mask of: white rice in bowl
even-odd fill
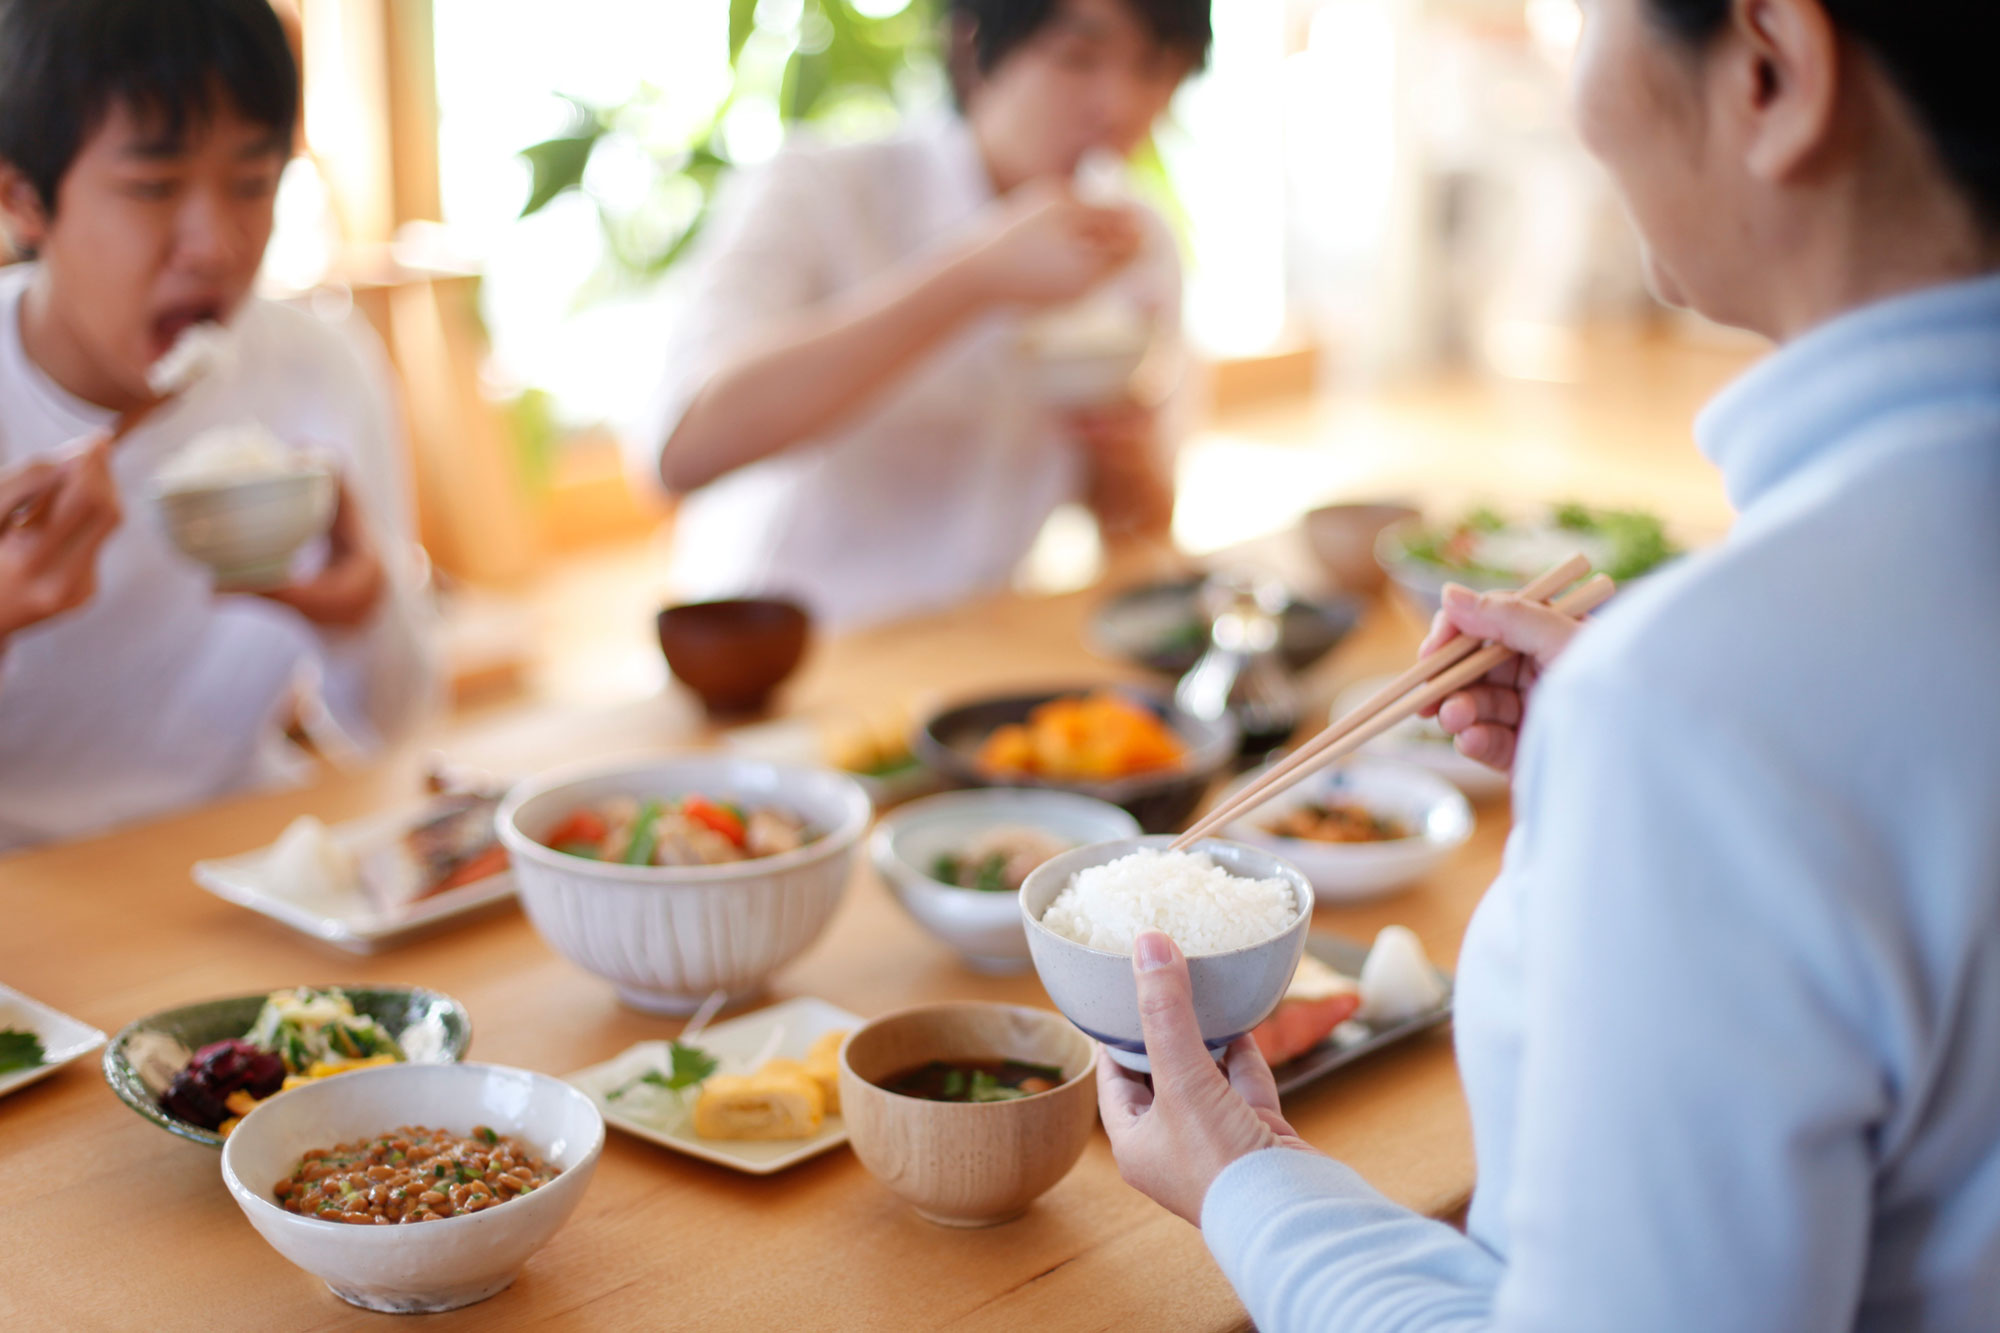
[[[1142,850],[1078,873],[1045,910],[1041,922],[1055,933],[1091,948],[1130,955],[1138,934],[1155,929],[1168,935],[1189,956],[1221,953],[1258,944],[1277,936],[1296,921],[1301,909],[1293,885],[1282,879],[1252,879],[1231,875],[1206,853]]]

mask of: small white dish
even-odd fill
[[[0,983],[0,1029],[30,1030],[38,1037],[44,1049],[44,1062],[36,1067],[0,1075],[0,1096],[4,1096],[50,1075],[60,1068],[100,1048],[107,1039],[104,1033]]]
[[[263,915],[309,937],[351,953],[367,955],[398,944],[430,928],[512,898],[517,890],[511,870],[413,901],[399,911],[385,912],[358,903],[355,911],[330,914],[271,890],[267,873],[276,844],[243,854],[197,862],[191,872],[196,884],[214,896]],[[399,839],[428,815],[428,806],[368,817],[331,827],[329,834],[358,855]]]
[[[511,1285],[530,1256],[568,1220],[589,1184],[604,1146],[604,1123],[591,1102],[559,1079],[526,1070],[475,1064],[402,1064],[359,1070],[303,1086],[258,1106],[225,1140],[220,1161],[225,1184],[250,1223],[285,1259],[324,1281],[337,1297],[363,1308],[391,1313],[423,1313],[454,1309],[489,1298]],[[487,1210],[428,1222],[369,1226],[327,1221],[290,1212],[275,1202],[274,1187],[294,1172],[304,1152],[380,1136],[408,1124],[465,1135],[481,1124],[516,1139],[562,1174],[531,1192]]]
[[[1433,872],[1471,837],[1475,817],[1464,795],[1444,779],[1422,769],[1388,759],[1356,758],[1318,773],[1266,803],[1247,818],[1228,825],[1227,836],[1280,856],[1306,873],[1319,903],[1345,903],[1365,900],[1408,885]],[[1274,835],[1265,826],[1290,810],[1307,804],[1353,803],[1373,814],[1394,819],[1414,830],[1410,837],[1373,843],[1327,843]]]
[[[1446,779],[1472,800],[1483,800],[1506,794],[1511,784],[1507,775],[1459,754],[1451,736],[1432,718],[1409,718],[1362,747],[1360,753],[1415,765]],[[1331,718],[1339,719],[1388,683],[1391,677],[1383,676],[1358,681],[1341,692],[1334,706]]]
[[[650,1070],[668,1068],[670,1042],[652,1041],[636,1044],[606,1062],[566,1075],[566,1080],[588,1096],[612,1127],[658,1145],[755,1176],[777,1173],[847,1142],[848,1131],[841,1115],[826,1115],[818,1134],[809,1139],[786,1141],[704,1140],[692,1128],[693,1090],[686,1095],[686,1113],[679,1122],[665,1125],[635,1118],[608,1094]],[[760,1060],[774,1058],[803,1059],[815,1041],[829,1030],[854,1031],[864,1024],[863,1018],[814,997],[797,997],[704,1029],[690,1043],[718,1059],[722,1073],[751,1073]]]
[[[929,933],[958,952],[971,970],[991,974],[1017,973],[1032,966],[1026,934],[1015,894],[970,889],[935,879],[929,871],[940,855],[957,855],[976,837],[1000,827],[1030,827],[1072,847],[1140,836],[1139,822],[1117,806],[1073,793],[1042,789],[989,788],[938,795],[910,803],[881,820],[869,843],[874,866],[903,908]]]

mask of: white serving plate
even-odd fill
[[[1225,836],[1269,851],[1300,869],[1311,882],[1317,900],[1325,905],[1361,901],[1402,888],[1432,873],[1470,838],[1476,819],[1464,795],[1444,779],[1421,768],[1384,758],[1354,757],[1308,777],[1225,830]],[[1361,843],[1325,843],[1279,836],[1265,830],[1266,823],[1303,804],[1353,802],[1380,816],[1392,816],[1414,830],[1412,836],[1388,841]],[[1232,792],[1253,779],[1247,776]]]
[[[45,1062],[37,1067],[0,1075],[0,1097],[48,1076],[59,1068],[100,1048],[107,1039],[104,1033],[0,983],[0,1028],[33,1031],[43,1044]]]
[[[1360,748],[1362,754],[1397,760],[1427,769],[1457,786],[1471,800],[1482,800],[1508,793],[1510,783],[1507,775],[1459,754],[1450,738],[1433,719],[1409,718]],[[1383,676],[1359,681],[1341,692],[1333,708],[1332,718],[1339,719],[1387,684],[1391,677]]]
[[[511,870],[415,901],[396,913],[367,910],[333,917],[269,891],[264,871],[274,848],[267,846],[241,855],[197,862],[191,872],[195,883],[214,896],[261,914],[307,936],[355,954],[370,954],[397,944],[432,927],[512,898],[516,890]],[[359,853],[400,837],[427,817],[429,805],[355,820],[329,828],[335,840]]]
[[[843,1118],[837,1115],[826,1116],[817,1135],[805,1140],[756,1142],[702,1139],[692,1129],[693,1092],[687,1096],[687,1114],[680,1123],[666,1129],[634,1119],[608,1094],[650,1069],[665,1069],[669,1060],[669,1041],[640,1042],[608,1061],[570,1074],[565,1079],[589,1096],[612,1127],[657,1144],[723,1166],[756,1175],[774,1174],[845,1143],[849,1137]],[[813,997],[797,997],[704,1029],[690,1043],[718,1058],[723,1073],[754,1073],[751,1063],[767,1048],[773,1031],[782,1028],[782,1035],[769,1055],[773,1058],[803,1059],[816,1039],[829,1030],[853,1031],[864,1023],[863,1018]]]

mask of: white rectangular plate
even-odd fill
[[[516,890],[511,872],[505,872],[415,901],[398,913],[365,912],[331,917],[268,891],[263,871],[274,849],[267,847],[231,857],[197,862],[192,869],[193,880],[210,894],[265,916],[303,934],[352,953],[367,954],[389,947],[433,926],[511,898]],[[394,813],[368,817],[331,827],[332,836],[358,852],[401,836],[423,819],[429,807],[421,806]]]
[[[0,985],[0,1028],[35,1031],[44,1048],[45,1062],[37,1067],[0,1075],[0,1097],[47,1076],[62,1066],[100,1048],[106,1040],[105,1033],[38,1002],[4,985]]]
[[[688,1114],[669,1128],[631,1118],[608,1094],[650,1069],[667,1069],[670,1042],[656,1041],[636,1044],[607,1062],[566,1075],[565,1079],[591,1097],[612,1127],[674,1150],[750,1174],[763,1175],[779,1172],[848,1141],[843,1118],[827,1115],[818,1134],[806,1140],[759,1142],[702,1139],[695,1134],[691,1125],[693,1094],[688,1096]],[[770,1056],[802,1060],[815,1040],[829,1030],[853,1031],[864,1022],[860,1017],[813,997],[798,997],[704,1029],[691,1043],[719,1059],[721,1073],[753,1073],[752,1063],[765,1050],[774,1031],[783,1030]]]

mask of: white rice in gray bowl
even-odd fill
[[[1232,875],[1205,853],[1145,850],[1078,872],[1045,910],[1041,922],[1053,932],[1090,948],[1130,955],[1138,935],[1150,929],[1168,934],[1187,956],[1222,953],[1258,944],[1279,935],[1297,919],[1301,909],[1294,887],[1283,879],[1253,879]]]

